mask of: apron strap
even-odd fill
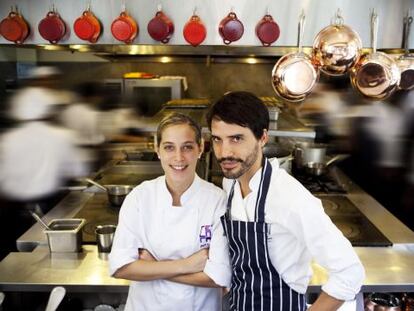
[[[255,221],[265,223],[265,204],[268,191],[270,183],[272,168],[270,163],[264,155],[263,156],[261,177],[260,181],[257,198],[256,197],[255,216]],[[234,179],[232,184],[227,202],[226,216],[231,220],[231,211],[232,201],[234,194],[234,188],[237,181],[238,180]]]

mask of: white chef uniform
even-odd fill
[[[364,277],[364,270],[350,243],[335,226],[324,212],[321,202],[310,193],[295,179],[280,168],[277,159],[273,159],[271,163],[273,169],[265,207],[265,221],[270,224],[270,234],[268,238],[270,260],[282,278],[291,288],[300,293],[305,293],[312,274],[311,261],[314,260],[329,271],[329,277],[328,282],[322,286],[323,291],[338,299],[345,300],[352,300],[359,291]],[[235,185],[231,216],[233,220],[246,221],[253,221],[258,188],[260,181],[261,169],[250,179],[249,186],[252,191],[243,199],[238,181]],[[234,180],[223,179],[223,187],[228,193]]]
[[[231,277],[226,239],[223,235],[215,235],[217,228],[221,228],[220,217],[225,212],[225,193],[220,189],[196,176],[192,184],[181,197],[181,207],[172,206],[172,198],[166,186],[165,175],[143,183],[138,186],[128,195],[123,204],[120,212],[118,225],[109,259],[111,276],[119,268],[138,259],[138,248],[145,248],[158,260],[171,260],[188,257],[202,248],[210,247],[208,260],[204,272],[220,286],[229,286]],[[207,288],[185,285],[165,280],[131,282],[127,303],[126,310],[178,310],[182,311],[199,310],[221,310],[221,290],[217,288]]]

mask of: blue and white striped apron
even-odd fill
[[[256,202],[254,222],[247,222],[231,220],[231,208],[234,191],[235,180],[232,186],[227,203],[227,213],[221,217],[221,221],[228,240],[233,273],[230,295],[230,310],[243,311],[269,310],[288,311],[302,311],[306,309],[305,296],[293,290],[284,282],[279,274],[272,264],[269,255],[267,237],[269,225],[265,223],[265,203],[271,178],[272,168],[268,160],[264,158],[263,168]]]

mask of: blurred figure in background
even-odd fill
[[[86,175],[88,171],[84,153],[76,147],[73,132],[55,125],[51,121],[54,117],[54,109],[59,100],[55,93],[46,88],[40,87],[29,87],[19,90],[11,99],[11,109],[10,114],[17,122],[16,126],[5,132],[0,138],[0,191],[3,200],[0,205],[2,214],[2,230],[7,230],[0,235],[7,240],[8,250],[14,249],[16,238],[22,233],[33,223],[29,211],[34,210],[40,213],[45,213],[53,206],[59,193],[60,188],[68,178]]]

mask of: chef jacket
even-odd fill
[[[0,191],[8,198],[25,201],[41,198],[54,193],[63,185],[67,178],[83,176],[88,173],[88,167],[86,163],[87,156],[85,152],[75,147],[75,140],[72,132],[66,129],[58,127],[42,121],[30,121],[5,133],[0,139]]]
[[[203,180],[196,175],[192,184],[181,196],[181,206],[173,206],[171,196],[167,188],[165,176],[161,176],[153,180],[144,182],[135,188],[126,198],[120,210],[119,221],[115,235],[112,250],[109,256],[110,272],[112,276],[121,267],[134,261],[139,260],[138,249],[143,248],[147,250],[158,260],[173,260],[187,257],[203,248],[209,247],[209,258],[204,269],[205,273],[220,286],[229,286],[231,279],[231,269],[229,265],[228,248],[225,236],[216,234],[217,228],[221,228],[220,217],[225,212],[225,194],[223,190]],[[135,281],[131,282],[127,301],[126,310],[221,310],[221,288],[206,288],[177,283],[162,279],[150,281]]]
[[[300,293],[305,293],[312,274],[311,261],[314,260],[328,270],[329,276],[327,283],[322,286],[322,290],[331,296],[341,300],[352,300],[359,291],[364,277],[364,268],[349,242],[331,221],[324,211],[320,200],[315,197],[283,169],[280,169],[277,159],[272,159],[271,164],[273,169],[265,206],[265,222],[270,224],[270,231],[268,235],[268,240],[270,259],[273,265],[286,283],[294,290]],[[244,221],[254,221],[256,200],[261,174],[260,168],[251,179],[249,185],[251,192],[243,199],[239,183],[235,183],[231,216],[233,220]],[[229,193],[234,180],[223,179],[223,188]]]

